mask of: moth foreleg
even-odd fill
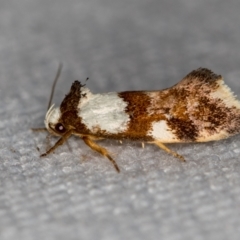
[[[182,161],[185,162],[185,161],[184,157],[175,152],[167,147],[162,143],[158,141],[154,141],[149,143],[152,143],[156,145],[168,153],[174,156],[175,157],[176,157]]]
[[[56,144],[44,153],[39,156],[42,157],[43,157],[54,151],[54,150],[65,142],[66,142],[68,138],[72,135],[73,131],[72,129],[68,131],[55,143]]]
[[[47,128],[31,128],[31,130],[37,132],[44,131],[48,131]]]
[[[85,143],[93,150],[101,154],[106,157],[111,161],[115,168],[117,172],[120,172],[120,170],[116,162],[115,161],[110,155],[106,149],[101,146],[97,144],[92,140],[88,137],[85,136],[82,138]]]

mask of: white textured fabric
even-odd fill
[[[239,44],[240,0],[220,1],[188,0],[181,1],[110,0],[2,0],[0,4],[0,190],[0,240],[34,240],[51,239],[65,240],[86,239],[123,240],[121,239],[142,240],[148,239],[189,240],[240,240],[240,135],[218,142],[198,144],[174,144],[168,146],[185,157],[188,162],[182,163],[151,144],[142,149],[140,143],[108,141],[99,142],[111,152],[122,171],[118,175],[110,162],[92,151],[79,138],[71,138],[69,142],[70,150],[67,145],[62,146],[52,154],[44,158],[38,157],[49,146],[45,133],[33,133],[30,127],[42,127],[51,87],[60,60],[65,65],[53,99],[57,106],[68,92],[73,81],[77,79],[84,83],[86,77],[91,78],[86,83],[93,93],[99,92],[166,88],[176,83],[192,70],[201,67],[207,67],[224,77],[226,83],[236,94],[240,95],[239,72],[240,52]],[[51,138],[50,145],[54,143],[57,139]]]

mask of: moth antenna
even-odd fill
[[[89,79],[89,77],[87,77],[85,81],[85,84],[83,85],[86,85],[86,83]]]
[[[59,64],[56,76],[55,77],[52,87],[49,101],[48,105],[48,109],[47,107],[48,111],[50,107],[51,106],[54,93],[56,84],[60,76],[63,65],[64,64],[60,63]]]

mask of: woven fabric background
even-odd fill
[[[31,131],[31,127],[42,127],[52,83],[57,70],[58,63],[63,62],[64,68],[54,96],[54,102],[59,105],[75,79],[83,81],[89,76],[88,87],[95,93],[99,92],[133,90],[149,90],[166,88],[176,83],[192,70],[201,67],[206,67],[223,76],[226,82],[236,94],[240,97],[240,30],[240,0],[183,0],[179,1],[151,0],[1,0],[0,5],[0,197],[0,240],[54,240],[94,239],[111,240],[129,239],[134,240],[156,239],[179,240],[214,240],[240,240],[240,135],[222,141],[197,144],[173,144],[169,146],[188,160],[184,164],[151,144],[141,148],[141,143],[125,141],[121,144],[115,141],[105,140],[100,143],[113,154],[121,170],[121,174],[117,174],[110,162],[89,149],[80,139],[72,137],[67,145],[58,148],[55,153],[43,158],[38,157],[47,147],[46,133],[36,133]],[[56,138],[50,138],[50,145],[56,143]]]

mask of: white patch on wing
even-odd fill
[[[154,122],[152,124],[152,129],[148,132],[148,136],[150,136],[154,138],[156,140],[158,140],[163,143],[167,143],[180,142],[179,138],[178,140],[177,138],[171,130],[167,125],[166,121],[164,120],[160,120],[162,121]]]
[[[130,120],[129,115],[125,112],[127,104],[123,99],[119,97],[117,93],[113,92],[101,94],[92,94],[88,89],[84,89],[84,93],[86,93],[85,97],[82,97],[78,106],[79,110],[78,114],[82,119],[82,123],[86,125],[86,126],[92,133],[96,133],[99,129],[107,131],[108,133],[115,134],[125,131]]]
[[[210,93],[210,96],[214,98],[221,99],[223,102],[227,107],[231,107],[235,106],[236,108],[240,109],[240,103],[235,97],[233,93],[230,88],[226,85],[222,79],[218,81],[219,85],[219,86],[216,90],[216,91]]]
[[[93,95],[89,89],[85,87],[82,87],[81,90],[81,95],[85,96],[83,97],[82,97],[78,105],[78,108],[82,109],[80,108],[86,104],[84,103],[86,103],[91,99]]]
[[[225,130],[221,130],[219,133],[215,133],[211,134],[207,131],[201,131],[199,135],[199,137],[197,137],[196,142],[204,142],[215,141],[227,138],[228,136],[229,138],[229,132],[228,134]]]

